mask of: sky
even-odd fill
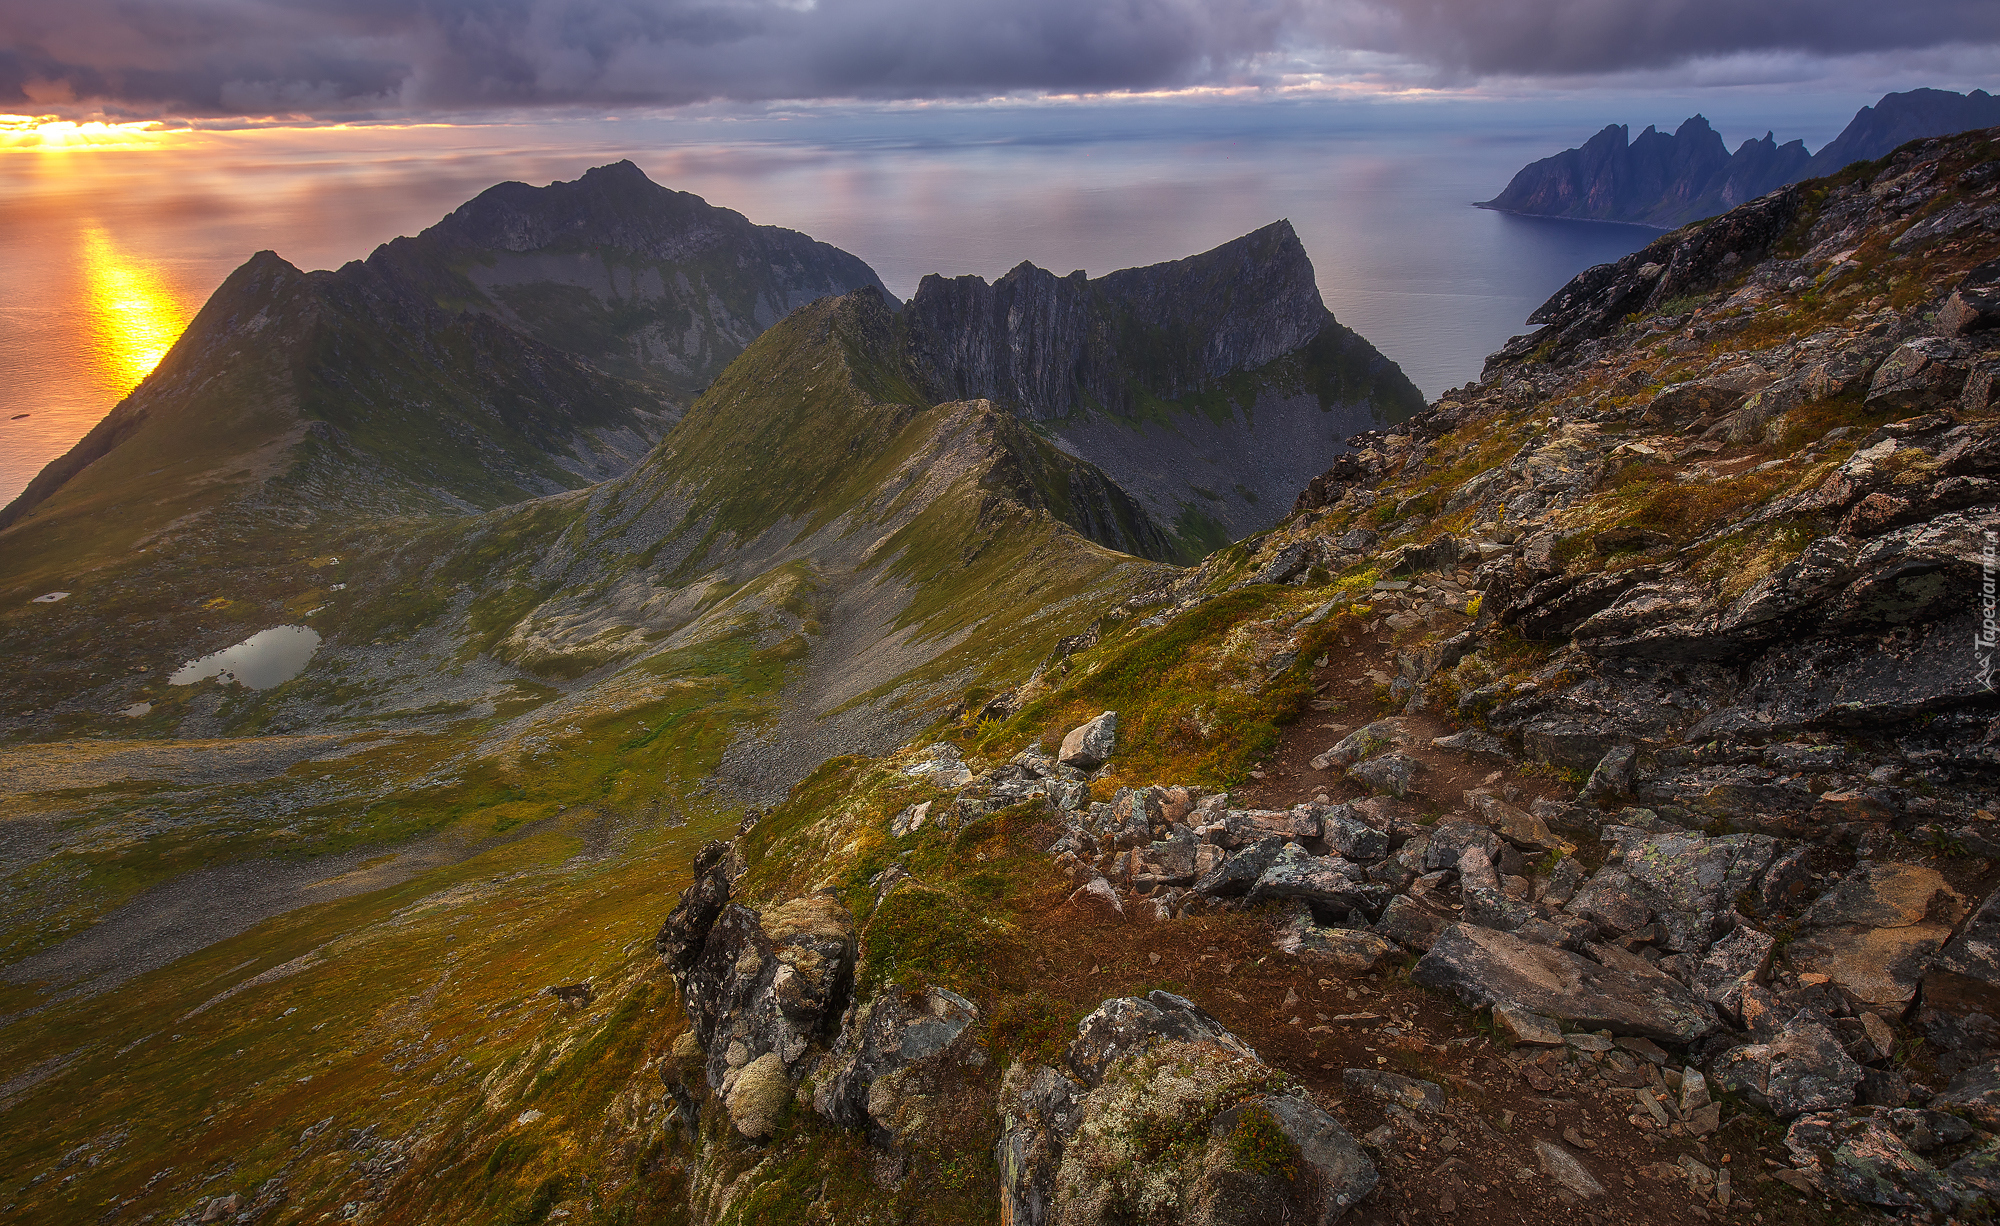
[[[323,122],[374,120],[473,121],[483,116],[848,101],[881,103],[1174,93],[1513,93],[1550,89],[1684,89],[1723,86],[1894,88],[1912,81],[1960,89],[2000,83],[2000,4],[1993,0],[1392,0],[59,0],[0,0],[0,110],[68,119]]]

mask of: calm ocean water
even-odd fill
[[[1498,191],[1520,164],[1580,140],[1608,120],[1603,99],[1551,107],[1391,104],[1032,106],[718,119],[655,119],[185,134],[124,149],[0,150],[0,503],[78,439],[149,370],[212,289],[252,252],[269,247],[304,269],[335,267],[398,235],[413,234],[495,181],[571,179],[588,167],[628,156],[658,182],[846,248],[871,263],[900,297],[928,273],[997,275],[1026,259],[1053,270],[1099,273],[1190,255],[1287,216],[1311,253],[1327,305],[1403,367],[1428,396],[1477,376],[1483,357],[1521,329],[1526,315],[1575,272],[1634,250],[1654,233],[1629,226],[1520,219],[1469,207]],[[1823,141],[1852,111],[1840,100],[1804,109],[1832,119],[1799,134]],[[1695,108],[1680,100],[1652,100],[1637,118],[1671,124]]]

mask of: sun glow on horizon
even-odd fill
[[[141,121],[118,123],[64,120],[51,116],[0,114],[0,149],[59,151],[66,150],[155,149],[188,132],[187,128],[170,126],[160,121]]]
[[[87,301],[93,332],[92,363],[98,382],[114,396],[121,399],[149,375],[172,347],[187,324],[189,312],[154,269],[121,255],[103,228],[94,225],[82,232]]]

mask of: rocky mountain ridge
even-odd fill
[[[740,952],[760,921],[776,945],[777,979],[740,982],[675,1038],[670,1091],[709,1142],[672,1151],[699,1221],[810,1192],[771,1173],[817,1129],[857,1129],[889,1165],[879,1192],[939,1186],[928,1156],[969,1142],[940,1121],[989,1114],[1000,1212],[1010,1222],[1105,1222],[1151,1213],[1191,1222],[1469,1210],[1488,1222],[1570,1209],[1644,1221],[1697,1208],[1709,1219],[1814,1209],[1804,1196],[1915,1220],[1983,1220],[2000,1194],[2000,976],[1987,931],[2000,904],[1992,693],[1970,657],[1983,542],[2000,532],[1988,455],[1999,421],[2000,333],[1990,310],[1997,131],[1925,142],[1670,236],[1629,261],[1582,275],[1539,312],[1544,325],[1404,429],[1363,438],[1280,526],[1131,601],[1011,693],[973,694],[940,743],[840,769],[712,851],[658,941],[689,999],[716,999],[690,967],[767,967]],[[1049,973],[1088,938],[1055,936],[1055,917],[1139,946],[1189,988],[1102,998],[1032,1051],[1021,1036],[1022,966]],[[774,1031],[788,917],[810,903],[842,941],[811,1028]],[[1259,978],[1249,1041],[1203,1005],[1250,999],[1191,968],[1235,917],[1258,917],[1276,980]],[[1455,1016],[1406,1026],[1383,974],[1402,964],[1411,984],[1481,1011],[1490,1032]],[[1228,704],[1264,713],[1323,711],[1349,724],[1245,735]],[[1371,1068],[1343,1028],[1427,1054],[1420,1075]],[[996,872],[1009,880],[987,933],[963,910]],[[991,1014],[1006,1071],[961,1042]],[[1217,760],[1251,765],[1226,792],[1194,779]],[[1390,1010],[1329,1016],[1341,986]],[[1433,1145],[1469,1163],[1463,1180],[1419,1156]],[[1085,1001],[1098,967],[1059,976]],[[822,1118],[781,1125],[794,1098]]]
[[[1743,142],[1732,154],[1702,115],[1689,118],[1670,136],[1649,126],[1635,139],[1624,125],[1610,124],[1583,145],[1523,167],[1499,195],[1479,206],[1527,215],[1625,222],[1669,229],[1724,212],[1793,182],[1834,174],[1852,162],[1876,159],[1911,140],[1981,128],[2000,122],[2000,103],[1979,89],[1965,95],[1931,88],[1885,95],[1874,107],[1863,107],[1837,138],[1812,155],[1798,139],[1779,146],[1771,135]]]

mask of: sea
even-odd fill
[[[660,183],[842,247],[871,263],[894,294],[907,299],[925,274],[998,276],[1021,262],[1094,275],[1199,253],[1283,217],[1304,241],[1328,307],[1390,358],[1430,397],[1479,376],[1484,356],[1521,331],[1531,311],[1580,270],[1627,255],[1658,234],[1636,226],[1517,217],[1477,208],[1526,163],[1580,142],[1608,122],[1671,126],[1701,108],[1732,143],[1772,128],[1818,147],[1871,97],[1726,91],[1722,94],[1461,100],[1237,97],[785,108],[628,116],[469,116],[453,122],[154,131],[0,127],[0,504],[14,498],[43,466],[73,445],[151,370],[222,278],[256,251],[270,248],[303,269],[336,268],[396,236],[414,234],[497,181],[551,182],[624,157]]]

